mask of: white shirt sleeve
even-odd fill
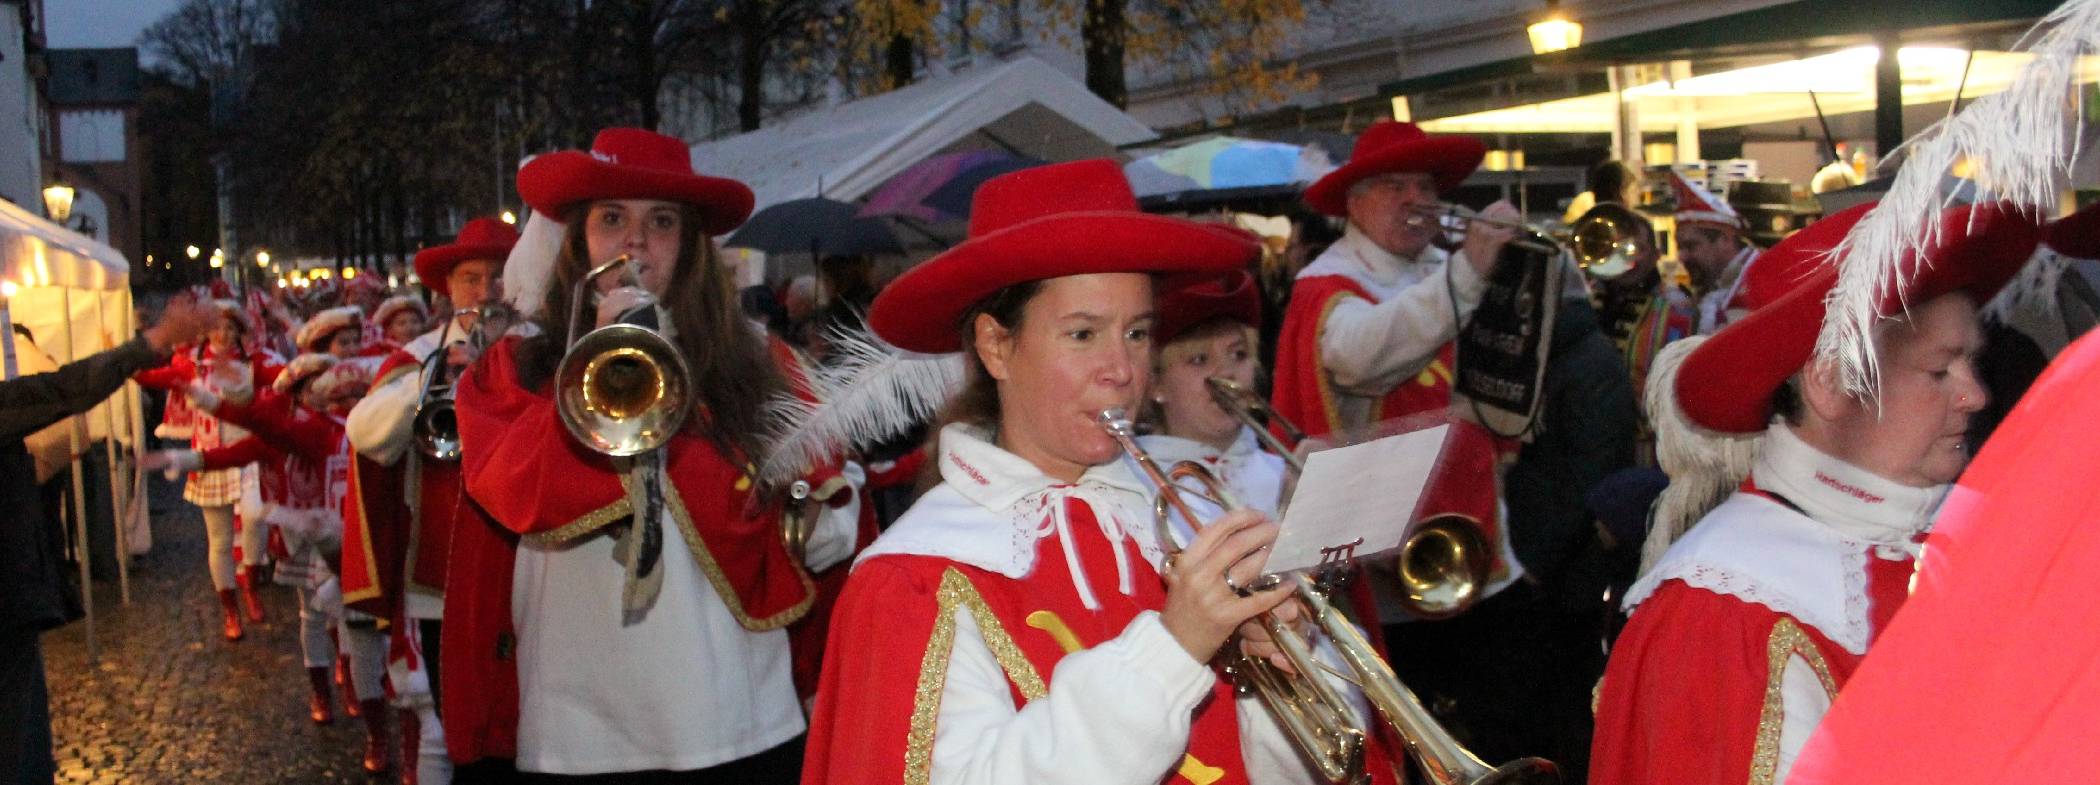
[[[392,465],[398,462],[410,444],[415,413],[423,387],[423,379],[429,368],[396,374],[385,383],[373,389],[353,407],[345,421],[346,435],[353,449],[368,458],[384,465]]]
[[[1813,669],[1799,654],[1789,656],[1783,673],[1781,685],[1782,705],[1782,721],[1775,781],[1784,783],[1792,765],[1831,706],[1832,699]]]
[[[807,569],[812,572],[819,572],[841,563],[853,555],[859,530],[860,513],[864,498],[863,490],[866,484],[866,470],[860,463],[848,461],[841,468],[841,473],[848,486],[838,492],[848,494],[848,501],[838,506],[823,505],[805,546],[805,561]]]
[[[1444,265],[1451,277],[1448,287],[1444,271],[1437,271],[1400,290],[1397,294],[1375,305],[1360,297],[1344,297],[1329,311],[1319,333],[1321,361],[1342,391],[1359,396],[1381,396],[1429,365],[1443,345],[1455,338],[1459,322],[1478,305],[1487,283],[1461,251],[1451,255]]]
[[[967,610],[955,610],[956,635],[941,693],[931,773],[934,785],[1057,785],[1155,785],[1179,767],[1187,746],[1195,709],[1215,685],[1216,675],[1206,666],[1191,659],[1152,612],[1141,613],[1118,637],[1064,658],[1057,665],[1048,694],[1016,709],[1008,681]]]

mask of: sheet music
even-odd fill
[[[1288,506],[1265,570],[1272,572],[1290,572],[1311,568],[1328,559],[1331,550],[1355,544],[1353,556],[1359,558],[1397,550],[1405,533],[1404,518],[1413,514],[1424,491],[1451,426],[1447,424],[1311,453]]]

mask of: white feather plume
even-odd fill
[[[1655,502],[1642,552],[1640,571],[1644,575],[1689,528],[1730,494],[1751,471],[1762,445],[1762,434],[1732,435],[1707,430],[1691,422],[1679,406],[1675,386],[1683,361],[1707,336],[1693,336],[1670,343],[1654,357],[1643,395],[1643,406],[1656,435],[1658,465],[1670,478],[1670,483]]]
[[[1878,386],[1878,363],[1871,338],[1885,292],[1900,291],[1915,269],[1905,269],[1904,261],[1943,241],[1939,214],[1956,199],[1948,176],[1957,162],[1967,161],[1979,191],[2036,215],[2054,215],[2060,186],[2078,152],[2078,103],[2074,82],[2082,56],[2100,53],[2100,0],[2069,0],[2030,29],[2015,49],[2034,56],[2005,91],[1977,99],[1956,116],[1932,125],[1901,148],[1908,155],[1886,195],[1831,253],[1840,261],[1839,281],[1826,301],[1829,308],[1815,352],[1819,360],[1833,363],[1846,390],[1870,398]]]
[[[962,384],[965,368],[960,354],[920,355],[895,348],[861,329],[838,328],[828,336],[832,363],[811,373],[807,387],[814,401],[788,394],[778,397],[768,405],[775,439],[760,476],[774,485],[790,482],[814,466],[852,448],[864,448],[905,433],[915,425],[931,419]]]
[[[566,232],[566,224],[529,209],[520,237],[507,258],[503,270],[502,281],[505,300],[525,319],[538,318],[549,288],[553,283],[555,267]]]

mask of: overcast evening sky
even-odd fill
[[[143,30],[178,6],[182,0],[45,0],[47,42],[54,48],[126,47],[135,46]]]

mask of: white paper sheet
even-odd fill
[[[1450,425],[1446,424],[1349,446],[1324,450],[1310,454],[1282,522],[1281,531],[1265,569],[1270,572],[1290,572],[1314,567],[1326,559],[1326,550],[1361,540],[1353,551],[1357,559],[1398,549],[1406,528],[1405,523],[1416,507],[1444,444]]]

